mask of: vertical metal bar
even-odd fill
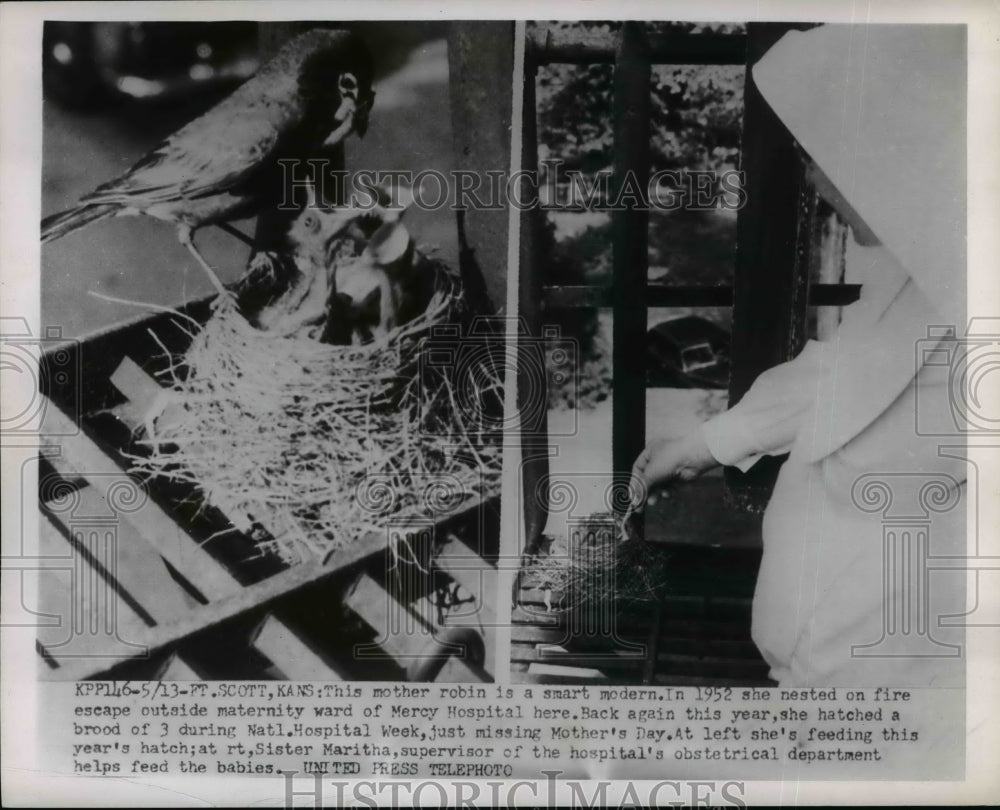
[[[520,186],[521,216],[521,236],[519,250],[519,316],[528,333],[519,336],[518,355],[518,405],[521,416],[522,444],[522,481],[525,509],[525,524],[524,551],[532,553],[540,539],[547,519],[549,498],[546,479],[549,474],[546,353],[541,334],[542,269],[544,265],[541,255],[541,213],[538,209],[538,154],[535,86],[537,67],[532,48],[526,42],[523,87],[522,150],[522,168],[524,172]]]
[[[648,273],[648,186],[650,170],[650,138],[651,76],[650,57],[643,24],[627,21],[622,27],[615,59],[614,78],[614,156],[612,192],[613,278],[613,467],[616,476],[627,474],[645,442],[645,338],[647,323],[647,308],[644,294]]]

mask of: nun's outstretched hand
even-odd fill
[[[652,440],[637,458],[632,467],[633,482],[631,488],[633,509],[640,509],[654,489],[676,482],[688,482],[719,463],[712,454],[700,428],[683,437]]]

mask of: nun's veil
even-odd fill
[[[865,328],[841,330],[824,351],[814,353],[826,370],[819,377],[811,410],[792,450],[793,457],[814,462],[839,449],[880,417],[907,389],[925,361],[918,348],[933,330],[946,325],[964,332],[966,283],[966,67],[965,30],[963,26],[881,25],[828,25],[805,31],[789,31],[753,68],[753,78],[764,98],[804,150],[876,236],[895,266],[894,276],[908,278],[879,316]]]
[[[962,328],[965,310],[966,134],[966,29],[959,25],[828,25],[811,30],[789,32],[754,66],[753,77],[763,96],[797,141],[904,268],[946,321]]]

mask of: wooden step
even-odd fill
[[[147,500],[135,514],[133,529],[140,525],[142,530],[128,535],[130,543],[144,542],[165,559],[210,602],[237,595],[245,589],[233,575],[187,535],[166,512],[151,500]],[[49,425],[44,433],[61,451],[61,457],[72,470],[84,477],[99,496],[113,504],[117,495],[112,494],[112,487],[121,485],[127,474],[92,441],[82,430],[78,428],[50,401],[46,406],[45,418]],[[304,642],[296,642],[294,633],[289,629],[287,633],[265,634],[255,648],[278,666],[293,665],[281,658],[291,655],[308,662],[315,655]],[[170,623],[183,623],[188,615],[196,622],[203,615],[206,627],[215,616],[203,607],[193,612],[183,611],[170,613]],[[124,572],[132,577],[132,561],[149,557],[147,551],[137,552],[129,549],[127,556],[130,561]],[[340,674],[328,666],[321,680],[340,680]],[[153,599],[162,603],[174,597],[161,593]]]

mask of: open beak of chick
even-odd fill
[[[335,127],[324,142],[324,146],[330,147],[340,144],[354,131],[361,137],[365,134],[368,124],[368,115],[375,95],[370,90],[363,94],[356,76],[348,71],[341,74],[338,80],[338,89],[341,101],[334,117]]]

